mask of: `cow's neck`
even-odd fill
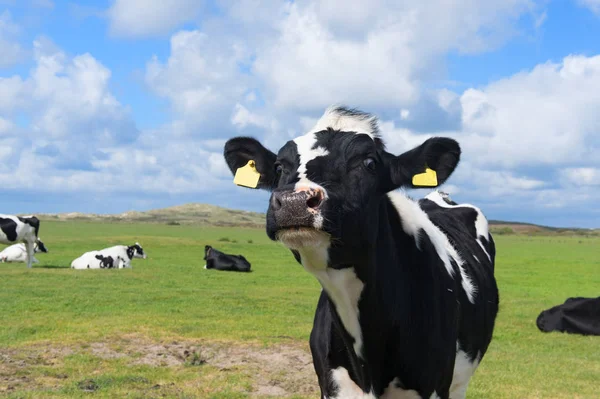
[[[300,261],[306,270],[316,277],[332,301],[335,306],[336,312],[346,331],[353,340],[353,346],[356,353],[362,358],[362,348],[363,342],[359,318],[358,303],[365,284],[357,277],[353,267],[348,267],[337,269],[329,267],[329,243],[325,242],[321,245],[297,249],[300,256]]]
[[[333,303],[337,314],[344,328],[353,341],[352,345],[357,356],[364,361],[365,353],[373,351],[364,347],[369,344],[365,339],[361,326],[369,326],[372,330],[380,328],[385,329],[385,325],[373,325],[389,323],[386,318],[371,317],[366,310],[386,308],[393,305],[384,302],[386,297],[381,290],[393,290],[394,302],[403,300],[402,286],[407,281],[392,281],[385,269],[392,267],[401,267],[396,243],[413,240],[399,226],[398,214],[394,212],[392,202],[385,196],[380,202],[371,205],[361,220],[355,220],[352,227],[348,226],[355,239],[351,245],[331,248],[329,242],[319,246],[303,248],[298,250],[300,261],[306,270],[317,278]],[[377,265],[392,260],[394,265]],[[378,348],[371,348],[377,352]]]

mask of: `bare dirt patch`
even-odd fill
[[[20,349],[0,349],[0,393],[8,393],[17,389],[36,389],[48,386],[48,379],[37,377],[29,371],[36,366],[51,366],[61,364],[64,357],[73,354],[90,354],[102,359],[119,359],[130,366],[143,365],[154,367],[212,367],[217,369],[219,373],[234,373],[247,375],[252,382],[251,396],[267,396],[283,398],[293,395],[301,395],[318,396],[318,384],[309,350],[301,344],[282,344],[266,347],[254,344],[183,341],[157,342],[137,337],[124,337],[115,342],[97,342],[76,347],[52,347],[32,346]],[[56,374],[49,385],[57,386],[68,379],[68,375]],[[83,388],[93,391],[88,385]]]
[[[51,366],[55,365],[58,359],[71,354],[72,350],[68,348],[54,348],[50,348],[4,349],[0,349],[0,393],[11,392],[24,387],[28,389],[33,389],[47,385],[46,382],[41,381],[31,375],[31,368],[37,366]],[[53,379],[57,381],[67,377],[62,374],[56,374]]]

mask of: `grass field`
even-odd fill
[[[41,235],[51,253],[35,256],[42,262],[29,271],[24,264],[0,265],[0,396],[14,398],[128,397],[133,398],[248,398],[271,397],[318,398],[318,394],[307,343],[320,286],[297,264],[287,250],[267,240],[264,230],[143,224],[111,224],[76,222],[43,222]],[[540,333],[534,323],[541,310],[561,303],[569,296],[600,296],[600,238],[507,236],[497,236],[497,275],[501,296],[501,309],[493,342],[471,384],[468,398],[599,398],[600,338]],[[70,261],[87,250],[140,241],[149,256],[147,260],[134,260],[132,270],[69,270]],[[208,243],[224,251],[244,254],[254,267],[250,274],[204,271],[203,246]]]

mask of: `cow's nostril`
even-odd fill
[[[274,210],[278,210],[282,207],[282,203],[280,197],[274,194],[271,202],[271,206],[272,206]]]
[[[312,209],[316,209],[321,205],[323,198],[322,194],[319,190],[307,200],[307,206]]]

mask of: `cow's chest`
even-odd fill
[[[328,246],[324,246],[318,247],[305,248],[298,251],[300,255],[301,263],[307,271],[315,276],[322,286],[335,306],[338,315],[346,331],[354,340],[353,348],[358,357],[362,357],[363,338],[359,321],[359,301],[364,288],[364,284],[357,276],[353,267],[341,269],[328,268]]]

